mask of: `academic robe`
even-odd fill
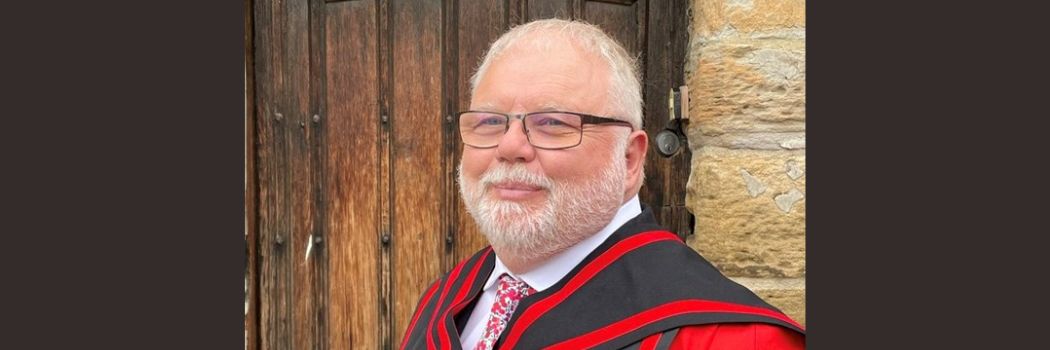
[[[658,226],[649,208],[643,204],[643,212],[623,225],[555,285],[521,300],[496,344],[497,349],[792,349],[804,348],[804,328],[744,287],[730,280],[672,233]],[[488,246],[461,263],[431,285],[422,295],[399,349],[461,349],[459,334],[494,266],[495,254]]]

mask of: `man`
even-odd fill
[[[401,349],[536,349],[540,348],[725,349],[803,348],[802,327],[743,287],[725,278],[710,264],[672,234],[656,225],[650,210],[638,202],[648,138],[641,126],[641,89],[635,64],[624,49],[599,29],[589,24],[554,19],[538,21],[515,27],[493,43],[473,78],[470,109],[457,115],[464,148],[459,170],[460,192],[468,210],[491,245],[460,264],[425,291],[403,339]]]

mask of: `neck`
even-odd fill
[[[526,258],[519,254],[515,254],[493,247],[494,251],[508,270],[517,275],[531,271],[558,252],[553,252],[541,256]]]
[[[523,274],[531,270],[537,266],[540,263],[536,261],[519,261],[515,259],[510,257],[506,258],[501,257],[501,259],[506,266],[508,270],[517,275]]]

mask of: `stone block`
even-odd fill
[[[696,218],[694,232],[686,242],[730,277],[775,278],[796,278],[805,276],[805,150],[766,150],[732,149],[717,147],[698,147],[693,149],[692,170],[687,186],[686,205]]]
[[[743,33],[772,32],[805,27],[805,0],[694,0],[692,4],[692,31],[696,37],[707,38],[725,36],[727,32]]]
[[[696,47],[689,60],[693,63],[685,78],[690,90],[688,137],[692,140],[697,140],[701,134],[706,137],[743,133],[790,134],[804,131],[806,98],[805,40],[782,39],[754,40],[753,39],[719,41]],[[784,148],[799,148],[799,140],[785,139],[776,142]],[[804,148],[804,138],[801,144]]]

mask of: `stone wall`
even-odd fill
[[[731,278],[748,287],[801,323],[805,323],[805,5],[803,0],[694,0],[691,7],[690,40],[686,70],[686,81],[690,90],[689,123],[686,130],[693,156],[686,200],[689,208],[696,217],[696,227],[687,242]]]

